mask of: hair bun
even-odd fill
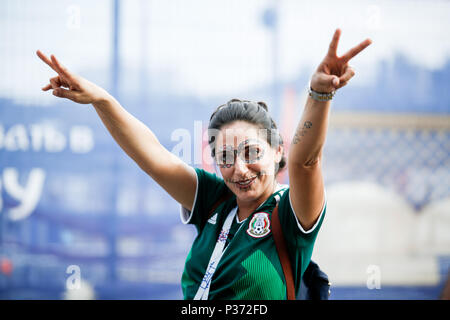
[[[268,107],[265,102],[260,101],[256,103],[258,104],[258,105],[262,107],[268,112]]]
[[[240,102],[253,104],[256,103],[250,100],[244,100],[236,98],[233,98],[227,102],[227,104],[221,106],[228,106],[232,103],[237,102],[239,103]],[[263,108],[267,113],[268,111],[268,107],[266,103],[262,101],[257,101],[256,104]],[[220,105],[219,109],[221,107]]]

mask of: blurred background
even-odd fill
[[[116,97],[126,109],[150,127],[164,146],[190,164],[213,172],[202,136],[213,109],[234,97],[267,102],[288,147],[305,102],[309,78],[325,54],[336,27],[342,28],[338,55],[370,36],[374,43],[350,62],[357,72],[349,85],[338,91],[333,102],[323,164],[328,204],[327,214],[312,256],[333,282],[330,299],[440,299],[450,271],[450,55],[450,1],[308,1],[286,0],[211,1],[105,0],[61,1],[1,0],[0,11],[0,299],[181,299],[181,275],[186,257],[195,236],[195,227],[180,224],[179,206],[115,144],[91,105],[77,105],[40,90],[55,73],[35,56],[36,49],[57,56],[69,69],[106,89]],[[288,183],[285,172],[278,181]]]

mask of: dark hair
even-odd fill
[[[275,145],[278,146],[283,146],[283,140],[277,127],[276,124],[269,114],[267,105],[263,102],[256,102],[245,100],[233,99],[218,107],[211,116],[208,129],[213,129],[220,130],[225,125],[237,121],[244,121],[256,125],[262,129],[266,129],[271,133],[266,135],[268,144],[272,147]],[[208,130],[208,140],[212,157],[215,158],[215,135],[211,135],[211,130]],[[283,153],[282,158],[275,171],[276,174],[282,170],[286,165],[286,159],[283,148]]]

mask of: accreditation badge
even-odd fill
[[[265,212],[258,212],[260,213],[255,213],[249,223],[249,226],[246,233],[255,238],[260,238],[266,236],[269,232],[270,234],[270,223],[269,214]]]

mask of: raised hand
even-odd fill
[[[109,95],[105,90],[91,82],[71,72],[58,61],[53,54],[50,59],[38,49],[36,53],[40,59],[52,68],[52,69],[59,75],[50,79],[49,84],[42,88],[43,91],[47,91],[53,88],[53,95],[63,98],[66,98],[81,104],[86,104],[100,102],[106,99]]]
[[[327,54],[318,67],[311,79],[311,88],[315,91],[323,93],[328,93],[336,90],[346,85],[351,78],[355,75],[355,71],[347,62],[372,43],[370,39],[365,40],[345,53],[342,57],[337,57],[337,50],[339,39],[342,31],[338,28],[335,32],[331,42]]]

